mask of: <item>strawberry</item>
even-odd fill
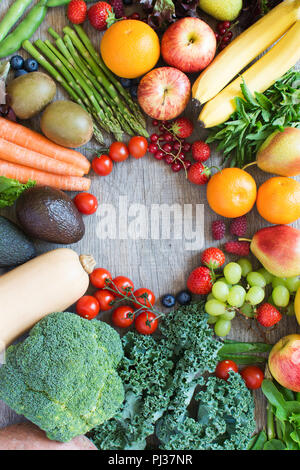
[[[210,147],[205,142],[201,141],[197,141],[192,144],[192,155],[195,161],[200,162],[204,162],[209,159],[210,155]]]
[[[89,8],[88,13],[88,17],[91,24],[94,28],[100,31],[106,30],[108,25],[107,23],[108,19],[110,23],[114,16],[112,8],[108,3],[100,1]]]
[[[109,0],[110,5],[112,6],[115,17],[119,19],[120,18],[124,17],[125,14],[124,9],[123,1],[121,0]]]
[[[233,220],[230,225],[230,233],[239,237],[243,237],[246,235],[247,229],[247,220],[246,216],[242,216],[234,219]]]
[[[200,185],[205,185],[208,181],[210,177],[211,173],[210,169],[199,162],[192,164],[187,173],[187,177],[189,181],[195,184]]]
[[[211,271],[206,267],[199,267],[192,271],[187,281],[187,287],[190,292],[194,294],[202,295],[206,295],[211,292],[212,286],[213,284]]]
[[[212,223],[212,235],[215,240],[220,240],[225,237],[226,228],[225,223],[221,220],[217,220]]]
[[[260,305],[258,309],[257,308],[256,318],[257,320],[262,326],[266,327],[270,327],[276,324],[281,320],[282,316],[281,314],[274,306],[269,303],[263,303],[265,304]]]
[[[201,259],[201,263],[211,269],[217,269],[221,267],[225,262],[225,256],[223,252],[219,249],[215,247],[213,247],[206,249],[203,253]]]
[[[249,255],[250,251],[250,242],[246,241],[230,241],[225,244],[225,252],[230,253],[245,257]]]
[[[182,117],[176,119],[171,128],[171,129],[177,137],[182,138],[186,138],[190,137],[192,133],[194,128],[192,123],[188,118]]]
[[[74,24],[80,24],[84,22],[86,18],[87,14],[87,6],[84,0],[71,0],[69,4],[68,5],[67,12],[67,16],[70,22]]]

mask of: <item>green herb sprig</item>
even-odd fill
[[[264,93],[260,93],[256,92],[252,94],[244,81],[242,82],[241,87],[243,98],[235,97],[236,108],[236,112],[232,114],[229,120],[222,124],[213,128],[212,129],[206,143],[211,143],[218,142],[217,151],[223,151],[224,156],[223,165],[228,164],[232,167],[236,166],[241,168],[247,164],[255,160],[257,151],[266,139],[276,130],[283,130],[287,127],[295,127],[300,128],[300,72],[294,71],[290,71],[278,80]]]

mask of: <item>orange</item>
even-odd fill
[[[273,177],[268,180],[259,187],[256,204],[257,204],[257,209],[259,213],[264,219],[273,224],[288,224],[297,220],[300,216],[300,183],[291,178],[285,177]]]
[[[236,168],[226,168],[213,175],[209,181],[207,187],[207,199],[210,206],[216,213],[222,216],[230,218],[235,218],[243,215],[249,212],[254,205],[257,193],[256,184],[252,176],[242,169]]]
[[[155,31],[148,25],[141,20],[122,20],[115,23],[107,29],[103,36],[100,47],[102,57],[107,67],[118,76],[125,78],[136,78],[150,71],[156,64],[160,55],[160,46],[159,39]]]

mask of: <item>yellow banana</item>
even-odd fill
[[[243,78],[251,92],[263,92],[268,88],[291,68],[300,60],[300,21],[297,21],[279,41],[261,58],[244,73],[225,88],[214,98],[204,105],[199,117],[203,127],[208,128],[218,125],[226,121],[235,110],[235,97],[242,97],[240,86]]]
[[[193,97],[203,104],[213,98],[242,70],[252,61],[268,48],[286,32],[296,21],[300,19],[300,0],[285,0],[240,35],[229,44],[200,75],[194,84],[192,89]]]

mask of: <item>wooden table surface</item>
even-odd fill
[[[184,288],[188,274],[200,264],[200,250],[213,245],[221,248],[224,240],[219,243],[213,240],[211,234],[211,222],[219,217],[209,207],[206,201],[205,187],[199,187],[187,181],[184,172],[176,174],[171,171],[170,167],[148,155],[140,160],[131,159],[115,165],[112,173],[105,178],[91,174],[92,183],[91,192],[98,198],[99,208],[96,214],[85,218],[86,234],[80,242],[72,246],[78,253],[92,253],[99,266],[107,267],[115,276],[120,274],[129,276],[137,287],[145,286],[154,291],[158,298],[166,293],[175,293]],[[204,205],[203,218],[199,218],[203,235],[203,246],[196,250],[186,250],[186,239],[174,239],[173,233],[165,239],[133,239],[134,228],[131,223],[140,214],[145,212],[149,215],[154,204],[178,205],[182,208],[186,205],[191,205],[195,219],[196,205]],[[45,21],[33,38],[51,39],[47,32],[47,28],[52,25],[59,34],[67,22],[63,7],[49,9]],[[250,327],[249,322],[237,317],[233,322],[230,337],[244,341],[254,340],[261,341],[262,339],[257,329]],[[117,232],[115,239],[99,239],[99,232],[105,217],[108,221],[110,230],[117,222],[117,228],[123,224],[119,217],[128,212],[129,235]],[[285,317],[275,330],[267,333],[268,340],[272,343],[289,333],[300,332],[294,318]],[[0,401],[0,428],[25,419],[16,414]],[[254,208],[248,216],[248,236],[250,237],[260,228],[268,225],[259,215]],[[265,403],[259,391],[255,394],[256,402],[256,417],[259,428],[265,420]],[[196,115],[190,104],[184,115],[191,117],[196,125],[191,141],[205,137],[205,131],[201,130],[197,124]],[[257,169],[249,169],[258,186],[271,176]],[[84,26],[97,48],[100,41],[100,34],[86,24]],[[39,253],[55,249],[55,245],[37,241],[36,245]],[[13,0],[2,0],[0,7],[0,20],[13,1]],[[39,130],[39,118],[26,122],[26,125]],[[57,90],[57,99],[69,99],[58,85]],[[220,156],[215,152],[212,159],[212,164],[216,165],[220,164]],[[14,218],[14,210],[10,209],[0,212],[10,218]],[[97,144],[94,140],[85,147],[97,149]],[[93,152],[85,150],[87,156],[92,158]],[[152,226],[149,216],[148,234]],[[135,10],[134,6],[128,9],[129,13]],[[300,228],[299,220],[293,225]],[[149,120],[149,132],[153,131]],[[107,135],[107,144],[111,141]]]

